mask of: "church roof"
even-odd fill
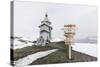
[[[40,33],[46,31],[44,32],[51,33],[49,31],[45,30],[41,30]]]
[[[40,27],[45,25],[46,26],[50,27],[52,30],[52,27],[46,24],[42,24],[38,27],[40,28]]]

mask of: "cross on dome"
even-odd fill
[[[47,12],[46,14],[45,12],[45,16],[43,21],[49,21],[48,16]]]

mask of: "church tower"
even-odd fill
[[[38,43],[45,46],[48,42],[49,44],[51,37],[51,32],[52,28],[51,25],[50,27],[51,23],[48,18],[48,14],[46,13],[43,21],[41,21],[41,25],[39,25],[40,31],[40,36],[39,40],[40,42]]]

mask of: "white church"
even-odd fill
[[[37,40],[37,44],[36,42],[37,45],[46,46],[46,44],[50,43],[51,37],[51,32],[52,28],[51,25],[50,27],[51,23],[48,18],[48,14],[46,13],[43,21],[41,21],[41,25],[39,25],[40,31],[40,36]]]

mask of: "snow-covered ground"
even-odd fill
[[[29,40],[25,38],[17,38],[13,40],[15,41],[14,42],[13,47],[14,45],[13,49],[24,48],[22,47],[31,46],[35,44],[33,43]],[[24,42],[19,41],[22,40]]]
[[[32,39],[28,40],[30,39],[23,37],[25,38],[18,38],[14,39],[14,43],[13,47],[14,45],[13,49],[23,48],[23,47],[35,45],[36,44],[28,41],[32,41]],[[63,39],[59,38],[52,38],[51,42],[56,42],[63,41]],[[25,42],[22,42],[18,40],[24,40]],[[26,41],[28,43],[25,43]]]
[[[98,48],[97,44],[84,43],[75,43],[73,46],[72,44],[73,50],[83,53],[84,53],[88,55],[90,55],[96,57],[98,56]]]
[[[97,44],[91,44],[91,43],[75,43],[74,45],[71,46],[73,47],[73,50],[89,55],[91,56],[97,57],[98,54],[98,47]],[[34,54],[29,55],[16,61],[15,61],[15,65],[27,65],[31,63],[34,61],[42,57],[47,56],[49,54],[58,50],[59,49],[47,50],[47,51],[41,51]],[[32,46],[32,45],[35,45],[33,43],[30,42],[26,44],[17,40],[15,40],[15,42],[14,42],[14,49],[17,49],[17,48],[22,48],[27,46]],[[62,41],[58,39],[58,40],[55,39],[54,40],[52,40],[53,42]],[[56,40],[56,41],[55,40]]]
[[[87,54],[92,56],[97,57],[98,52],[97,54],[98,50],[98,48],[97,44],[85,43],[75,43],[73,46],[72,44],[73,50]],[[24,48],[22,47],[31,46],[35,44],[33,43],[28,41],[31,41],[26,38],[19,38],[21,39],[27,42],[27,43],[19,41],[19,39],[14,39],[14,48],[12,49]],[[54,38],[50,41],[53,42],[64,41],[60,38]]]
[[[98,50],[98,48],[97,44],[85,43],[75,43],[73,46],[72,44],[73,50],[87,54],[92,56],[97,57],[98,52],[97,54]],[[26,43],[18,41],[18,39],[15,39],[14,42],[14,49],[22,48],[27,46],[31,46],[35,44],[34,43],[28,42]],[[56,42],[61,41],[60,39],[53,39],[52,42]]]
[[[51,42],[56,42],[63,41],[63,39],[59,38],[53,38],[52,37]]]
[[[72,44],[73,50],[84,53],[88,55],[90,55],[96,57],[98,56],[98,48],[97,43],[92,43],[94,44],[90,43],[75,43],[73,46]],[[59,38],[54,38],[50,41],[55,42],[63,41],[63,39]],[[96,38],[91,37],[90,39],[92,40],[90,41],[98,39]]]
[[[40,58],[46,56],[51,53],[57,51],[59,49],[53,49],[51,50],[50,50],[38,52],[34,54],[29,55],[25,57],[14,62],[16,66],[17,65],[27,65]]]
[[[31,42],[25,43],[21,42],[17,40],[14,40],[14,45],[13,49],[24,48],[22,47],[31,46],[35,44],[33,43],[29,43]]]

